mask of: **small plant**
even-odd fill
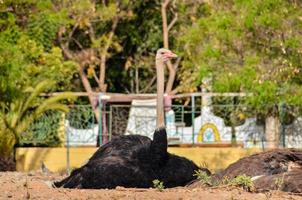
[[[222,180],[220,181],[220,185],[230,185],[232,181],[228,176],[224,176]]]
[[[232,180],[232,185],[237,186],[239,186],[248,191],[253,191],[254,189],[254,185],[252,180],[251,177],[245,175],[241,175],[239,176],[238,176]]]
[[[282,186],[284,182],[284,173],[282,177],[283,178],[277,178],[274,180],[274,184],[277,190],[281,190]]]
[[[194,172],[193,176],[197,177],[197,178],[201,183],[209,185],[212,185],[212,181],[210,176],[205,172],[201,170],[195,170],[195,174]]]
[[[164,187],[164,186],[163,182],[157,179],[153,180],[153,187],[159,190],[159,191],[163,191]]]

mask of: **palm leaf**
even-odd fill
[[[3,105],[1,104],[2,111],[0,115],[1,116],[0,125],[1,132],[6,134],[9,139],[8,134],[13,133],[14,137],[13,141],[13,145],[19,141],[20,135],[26,131],[34,121],[38,119],[43,113],[49,110],[58,110],[64,112],[68,112],[68,106],[65,105],[59,102],[68,99],[75,99],[76,97],[70,92],[66,92],[56,96],[50,97],[47,99],[43,99],[42,103],[38,104],[39,96],[42,92],[53,86],[54,82],[45,80],[41,82],[34,88],[27,88],[25,93],[23,97],[10,104],[9,106]],[[29,91],[31,93],[28,95]]]
[[[40,115],[49,110],[58,110],[64,112],[68,112],[69,110],[68,106],[64,105],[65,104],[56,103],[52,103],[52,104],[45,106],[41,107],[40,105],[35,111],[34,114],[33,114],[35,118],[38,118]]]
[[[76,98],[73,94],[72,92],[65,92],[55,96],[51,97],[43,101],[42,104],[39,105],[36,110],[37,114],[40,113],[42,113],[47,110],[60,110],[64,112],[68,112],[68,107],[65,105],[57,103],[62,100],[70,99],[74,99]]]
[[[20,117],[22,117],[26,110],[28,110],[37,99],[41,93],[45,91],[47,89],[53,86],[54,84],[54,82],[53,81],[45,80],[37,84],[37,86],[32,90],[30,95],[25,101],[24,105],[23,105],[20,113],[19,114]]]

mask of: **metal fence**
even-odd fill
[[[139,134],[152,138],[153,133],[156,126],[156,107],[153,105],[128,105],[108,104],[99,108],[100,122],[96,120],[95,114],[90,105],[81,105],[71,106],[69,113],[65,114],[57,111],[50,111],[44,114],[41,118],[31,125],[30,129],[21,136],[20,143],[21,146],[66,146],[67,160],[67,170],[70,171],[70,147],[79,146],[98,146],[105,143],[115,137],[126,134]],[[185,145],[217,146],[221,145],[228,146],[238,145],[247,148],[255,147],[264,148],[269,140],[266,136],[267,123],[266,118],[267,114],[246,105],[225,105],[193,106],[173,105],[165,109],[165,119],[169,145]],[[266,105],[262,106],[263,110],[270,112],[277,120],[276,129],[277,139],[280,147],[287,147],[302,148],[302,120],[301,107],[297,106],[288,106],[283,104],[278,106],[270,106]]]
[[[151,138],[156,125],[156,110],[155,106],[109,104],[100,109],[101,122],[98,123],[92,110],[90,105],[79,105],[70,107],[70,112],[66,114],[54,111],[45,113],[39,120],[32,124],[31,128],[21,137],[20,144],[23,146],[97,146],[106,142],[117,136],[127,134],[137,134],[144,135]],[[169,145],[184,144],[192,144],[196,145],[209,144],[239,144],[246,148],[253,147],[264,147],[269,138],[265,137],[266,127],[266,119],[264,114],[246,105],[227,105],[193,106],[174,105],[166,109],[165,116]],[[297,106],[287,106],[283,105],[278,107],[278,113],[273,115],[278,119],[277,130],[278,137],[280,147],[289,147],[302,148],[302,121],[301,108]]]

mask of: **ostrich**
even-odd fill
[[[277,189],[289,192],[302,193],[302,151],[295,149],[277,149],[264,152],[258,153],[241,159],[227,167],[226,169],[221,172],[212,176],[217,179],[221,179],[224,177],[233,178],[240,175],[244,174],[253,177],[255,187],[260,190],[267,189]],[[275,182],[280,179],[279,183]]]
[[[121,136],[112,140],[99,148],[85,165],[73,171],[70,176],[58,182],[54,182],[54,187],[75,188],[80,188],[84,189],[91,188],[96,189],[103,188],[107,188],[111,189],[117,186],[129,187],[146,188],[152,187],[152,181],[157,179],[163,182],[166,187],[183,186],[195,179],[193,175],[195,170],[199,169],[193,162],[185,158],[167,153],[167,136],[164,121],[163,99],[164,85],[164,65],[166,61],[177,56],[169,50],[164,48],[157,50],[156,59],[157,85],[157,127],[154,133],[152,140],[145,136],[133,135]],[[205,172],[210,173],[206,168]]]

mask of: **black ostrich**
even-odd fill
[[[195,170],[199,169],[193,162],[185,158],[174,155],[167,152],[167,136],[164,124],[163,97],[164,85],[164,63],[177,55],[166,49],[158,49],[156,56],[157,80],[157,127],[154,133],[152,140],[147,137],[138,135],[133,135],[123,136],[116,138],[99,148],[89,160],[87,164],[73,171],[70,176],[58,182],[54,182],[54,187],[75,188],[91,188],[95,189],[104,188],[114,188],[117,186],[129,187],[146,188],[152,187],[152,181],[157,179],[163,182],[165,187],[170,187],[183,186],[195,179],[193,175]],[[208,169],[202,169],[209,173]]]
[[[265,152],[263,152],[242,158],[236,162],[230,165],[224,170],[217,174],[213,175],[213,178],[222,180],[223,178],[227,177],[231,179],[244,174],[253,177],[255,188],[260,191],[271,190],[277,189],[288,192],[298,193],[302,193],[302,151],[297,149],[276,149]]]

